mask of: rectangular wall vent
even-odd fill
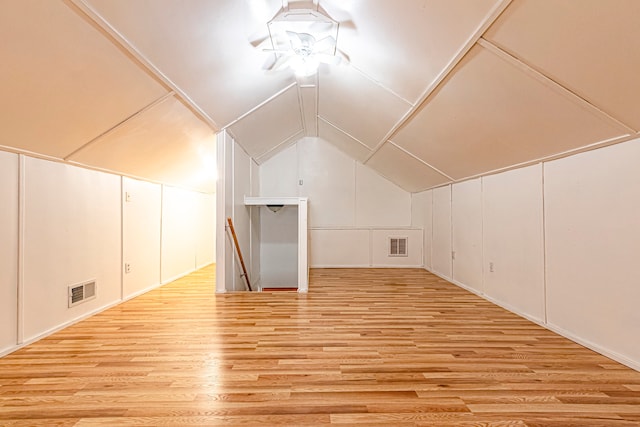
[[[76,305],[87,301],[96,298],[96,280],[85,282],[80,284],[70,285],[68,288],[68,307],[72,307]]]
[[[389,249],[388,256],[393,257],[408,257],[408,237],[389,237]]]

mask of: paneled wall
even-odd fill
[[[121,297],[121,178],[115,175],[93,171],[65,164],[25,157],[24,230],[23,248],[24,252],[24,287],[22,300],[24,325],[24,341],[32,340],[82,316],[116,303]],[[68,309],[68,286],[96,279],[96,299]]]
[[[217,240],[216,262],[217,266],[216,275],[217,279],[216,292],[237,291],[246,290],[246,285],[242,275],[243,274],[230,231],[227,226],[227,218],[231,218],[233,223],[251,283],[256,283],[260,280],[259,275],[261,263],[260,254],[260,247],[251,247],[252,237],[260,234],[260,224],[259,217],[252,213],[251,209],[244,205],[244,196],[257,196],[258,187],[258,168],[254,161],[233,138],[229,133],[223,131],[217,135],[218,175],[225,178],[219,180],[217,186],[217,205],[216,234],[225,238]]]
[[[452,227],[452,278],[454,282],[463,283],[477,290],[482,290],[482,184],[480,178],[452,185],[452,205],[451,209]]]
[[[309,198],[310,249],[310,267],[362,267],[423,266],[423,234],[421,225],[411,224],[411,195],[372,170],[356,161],[325,140],[318,138],[304,138],[260,166],[260,196],[289,196]],[[408,257],[388,257],[388,238],[393,237],[408,237]]]
[[[132,179],[124,177],[122,182],[123,190],[123,263],[128,266],[123,275],[123,298],[129,298],[156,286],[161,283],[161,271],[160,267],[161,241],[162,185]]]
[[[566,333],[613,352],[617,357],[632,361],[640,370],[640,270],[637,265],[640,252],[640,169],[637,164],[640,157],[640,139],[629,142],[551,162],[545,165],[545,220],[547,299],[548,324]]]
[[[179,247],[174,238],[186,230],[213,230],[213,196],[177,189],[65,164],[0,151],[0,235],[2,243],[0,250],[0,356],[63,327],[159,285],[161,281],[161,266],[171,266],[169,277],[192,272],[198,263],[209,264],[214,260],[214,235],[191,231]],[[96,298],[69,308],[69,286],[89,281],[96,281]],[[161,193],[168,195],[161,204]],[[199,201],[183,205],[184,200]]]
[[[185,221],[185,218],[192,218],[196,203],[195,194],[189,191],[173,187],[163,187],[162,196],[162,244],[161,277],[162,283],[167,283],[194,269],[196,265],[196,251],[197,247],[195,240],[197,229],[196,221]]]
[[[426,191],[424,192],[412,194],[412,211],[411,215],[412,221],[412,226],[414,227],[423,229],[423,264],[425,268],[431,270],[432,268],[432,248],[433,216],[433,191]]]
[[[484,292],[504,306],[539,321],[544,321],[544,257],[543,234],[542,165],[536,165],[483,178],[484,239],[483,243],[485,263]]]
[[[441,276],[450,280],[452,279],[452,257],[451,202],[451,185],[433,189],[433,215],[432,222],[433,226],[432,235],[432,270]]]
[[[431,242],[425,241],[425,247],[433,246],[433,266],[429,269],[447,279],[447,245],[453,245],[454,257],[452,268],[453,281],[513,311],[632,367],[640,370],[640,308],[640,272],[635,259],[640,252],[640,169],[636,166],[640,153],[640,139],[560,159],[456,184],[413,195],[414,225],[425,224],[425,237],[432,233]],[[449,193],[452,198],[451,211],[447,209]]]
[[[18,220],[19,184],[19,155],[0,151],[0,207],[0,249],[0,355],[17,344],[17,303],[18,281],[18,246],[19,224]]]

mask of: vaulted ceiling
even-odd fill
[[[637,137],[640,129],[640,30],[635,21],[640,14],[639,0],[324,0],[314,1],[247,0],[6,0],[0,2],[0,80],[2,87],[0,146],[7,149],[207,191],[215,191],[211,167],[215,153],[215,133],[225,128],[259,164],[306,135],[323,138],[408,191],[418,191],[447,183]],[[271,54],[249,43],[283,7],[319,8],[340,23],[336,46],[350,58],[347,64],[323,65],[314,77],[297,78],[291,70],[265,71],[262,66]]]

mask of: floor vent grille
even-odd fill
[[[404,257],[408,256],[408,237],[389,237],[389,250],[388,255],[394,257]]]
[[[87,301],[96,298],[96,281],[95,280],[68,286],[68,307],[72,307],[76,305]]]

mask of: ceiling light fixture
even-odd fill
[[[272,44],[270,48],[263,48],[263,51],[273,53],[272,58],[265,64],[264,69],[276,71],[289,68],[293,70],[298,76],[310,76],[316,73],[321,63],[338,64],[344,61],[348,61],[348,57],[336,48],[339,23],[317,9],[293,9],[287,8],[282,10],[267,24],[269,35],[263,38],[259,44],[268,41]]]

